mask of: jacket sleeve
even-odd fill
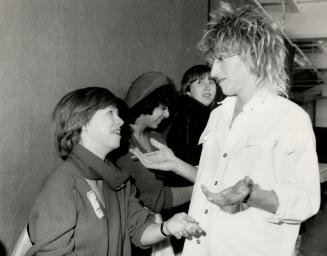
[[[76,222],[76,212],[74,191],[72,179],[65,173],[57,171],[48,178],[44,186],[39,194],[30,214],[29,221],[29,233],[33,246],[26,255],[49,255],[53,256],[70,255],[75,255],[73,251],[74,247],[74,240],[72,239]]]
[[[126,185],[130,188],[129,191],[127,218],[128,232],[130,237],[133,244],[139,247],[142,247],[141,240],[142,235],[145,230],[149,225],[154,223],[154,221],[153,216],[149,210],[141,206],[139,202],[138,198],[136,198],[136,188],[130,183]]]
[[[270,221],[277,223],[283,222],[288,223],[299,223],[316,214],[319,209],[320,199],[320,187],[318,163],[315,148],[315,140],[310,120],[308,116],[303,117],[305,118],[300,118],[301,122],[294,121],[296,129],[289,132],[284,132],[285,136],[280,144],[277,148],[280,160],[277,174],[278,182],[273,190],[275,191],[279,201],[279,207],[276,213]]]
[[[171,187],[165,186],[163,181],[158,179],[154,173],[150,170],[144,167],[139,161],[135,161],[130,158],[130,153],[120,158],[117,163],[119,167],[126,170],[132,177],[135,181],[135,185],[139,191],[139,197],[141,202],[152,211],[158,213],[164,209],[168,209],[172,208],[172,200],[173,200]]]

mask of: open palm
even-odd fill
[[[170,171],[176,168],[176,158],[174,154],[171,149],[170,150],[167,146],[152,138],[150,138],[150,142],[154,147],[158,148],[158,150],[153,152],[147,153],[143,153],[137,148],[130,149],[130,152],[147,168],[152,169],[156,169],[164,171]]]

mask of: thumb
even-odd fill
[[[248,176],[247,175],[244,179],[244,182],[246,186],[251,187],[253,184],[253,180]]]
[[[166,145],[153,138],[150,138],[150,143],[155,147],[159,149],[166,147]]]
[[[211,196],[211,192],[209,190],[203,183],[201,186],[201,188],[203,193],[204,193],[208,200],[209,200],[210,196]]]

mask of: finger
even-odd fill
[[[189,215],[185,215],[183,218],[184,220],[190,223],[199,223],[197,221],[190,216]]]
[[[136,157],[143,163],[149,164],[149,160],[147,159],[151,159],[151,156],[148,156],[148,155],[141,152],[138,148],[133,148],[135,149],[130,149],[130,152]]]
[[[186,238],[190,236],[191,235],[187,230],[183,230],[182,233],[182,237],[185,237]]]
[[[132,153],[135,157],[139,158],[142,157],[143,153],[141,152],[140,151],[138,148],[132,148],[129,150],[131,154]]]
[[[143,154],[143,155],[148,157],[155,156],[160,152],[158,151],[154,151],[152,152],[148,152]]]
[[[155,147],[159,149],[161,149],[168,146],[164,145],[166,144],[161,143],[157,140],[153,138],[150,138],[150,143]]]
[[[182,232],[177,232],[173,234],[175,238],[176,237],[178,239],[180,239],[182,236]]]
[[[205,195],[208,201],[209,199],[209,201],[213,200],[213,194],[203,183],[201,186],[202,191]]]
[[[247,175],[244,179],[244,183],[248,186],[252,186],[253,184],[253,180],[248,176]]]
[[[194,235],[199,235],[205,233],[203,229],[197,224],[190,224],[192,225],[187,225],[185,228],[185,230],[189,232],[189,234]]]
[[[130,159],[134,160],[138,160],[138,159],[134,154],[130,156]]]

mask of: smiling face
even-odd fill
[[[82,127],[80,144],[91,150],[94,153],[98,155],[105,155],[114,149],[118,148],[120,145],[120,141],[121,137],[120,133],[120,129],[124,122],[122,120],[119,116],[117,108],[113,106],[109,106],[99,110],[97,110],[94,114],[88,123]]]
[[[187,94],[199,102],[206,106],[210,105],[214,99],[216,94],[216,83],[210,78],[208,73],[203,79],[198,78],[190,84],[190,88]]]
[[[155,129],[158,127],[162,120],[169,117],[169,112],[168,107],[161,104],[159,104],[159,106],[154,109],[152,113],[153,114],[144,115],[143,117],[145,127]]]

